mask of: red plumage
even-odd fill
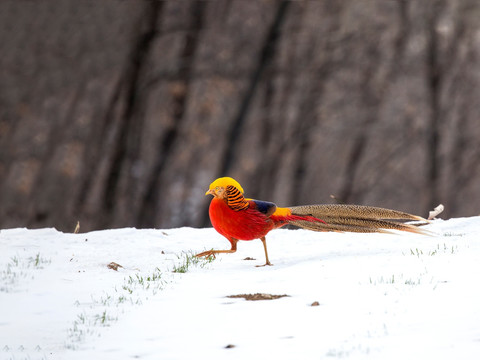
[[[234,238],[238,240],[252,240],[261,238],[267,234],[271,230],[284,226],[290,221],[299,221],[320,222],[324,223],[323,221],[312,216],[300,216],[291,214],[285,215],[277,215],[273,214],[269,216],[257,209],[257,203],[253,200],[248,200],[249,206],[246,210],[238,211],[232,210],[227,203],[223,199],[213,198],[210,204],[209,213],[212,225],[219,233],[229,239]]]
[[[233,211],[223,199],[213,198],[210,204],[209,213],[212,225],[219,233],[231,241],[231,237],[240,240],[251,240],[261,238],[274,228],[279,227],[274,221],[263,213],[257,210],[254,201],[250,200],[248,209],[240,211]]]

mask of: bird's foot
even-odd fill
[[[216,259],[216,254],[215,250],[208,250],[195,255],[195,257],[203,257]]]
[[[269,266],[273,266],[273,264],[268,261],[264,264],[262,265],[256,265],[256,267],[263,267],[268,265]]]

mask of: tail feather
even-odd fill
[[[426,232],[413,225],[403,223],[409,221],[421,221],[428,222],[425,218],[399,211],[375,207],[354,205],[328,204],[326,205],[317,205],[295,206],[289,208],[292,214],[301,217],[311,217],[322,220],[326,223],[304,219],[296,219],[288,220],[289,224],[316,231],[365,232],[363,233],[380,232],[388,232],[388,230],[398,230],[425,234]]]

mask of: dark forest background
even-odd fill
[[[53,227],[72,232],[78,219],[83,231],[127,226],[148,227],[204,226],[209,225],[205,193],[210,182],[219,176],[232,175],[243,185],[247,196],[273,201],[280,205],[343,202],[389,207],[422,215],[439,203],[445,204],[444,218],[480,214],[480,2],[476,0],[415,0],[231,1],[112,1],[82,0],[34,1],[0,0],[0,227]]]

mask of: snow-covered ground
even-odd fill
[[[69,235],[52,229],[9,229],[0,231],[0,359],[267,359],[308,359],[337,358],[360,359],[479,359],[480,353],[480,217],[436,221],[426,227],[434,235],[428,236],[407,233],[387,234],[318,233],[301,230],[275,230],[266,237],[273,267],[254,267],[265,262],[261,241],[240,242],[237,253],[217,256],[217,260],[182,266],[192,253],[212,248],[229,248],[229,243],[212,229],[195,229],[139,230],[130,228]],[[257,293],[289,296],[271,300],[251,301],[226,296]],[[116,272],[106,266],[112,262],[122,265]],[[256,260],[242,260],[249,256]]]

